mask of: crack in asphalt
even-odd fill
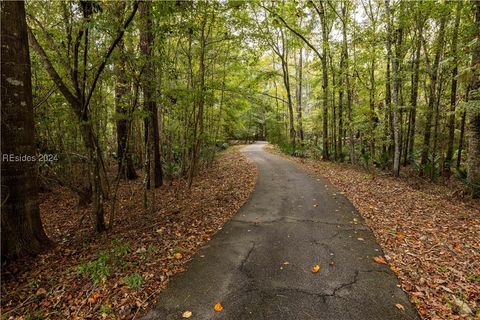
[[[242,260],[240,266],[240,271],[244,273],[249,277],[250,277],[246,272],[244,269],[245,264],[246,264],[250,257],[252,253],[255,248],[256,245],[255,242],[252,241],[251,243],[251,247],[245,256]]]
[[[263,221],[254,221],[235,219],[230,220],[236,222],[255,225],[264,224],[271,224],[279,222],[290,223],[298,223],[296,222],[305,223],[313,223],[325,225],[330,225],[346,227],[347,226],[351,228],[341,230],[369,230],[362,224],[357,224],[356,227],[349,223],[341,223],[325,221],[310,219],[300,219],[287,216],[281,217],[276,219]]]

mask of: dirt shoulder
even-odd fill
[[[469,319],[480,318],[480,201],[459,198],[446,187],[425,182],[419,187],[403,179],[396,178],[379,172],[375,175],[349,165],[287,156],[270,147],[265,149],[290,159],[306,170],[321,176],[337,187],[354,205],[365,219],[385,253],[387,261],[400,280],[403,288],[409,295],[410,299],[424,319]]]
[[[34,259],[20,261],[2,267],[2,319],[28,319],[32,318],[65,319],[127,319],[138,318],[143,312],[154,304],[158,292],[167,287],[170,278],[177,273],[185,271],[185,266],[195,252],[206,243],[245,202],[254,188],[257,175],[256,166],[239,152],[237,146],[219,154],[212,168],[206,170],[197,177],[189,192],[185,181],[174,181],[148,194],[149,209],[144,209],[142,202],[142,179],[121,183],[119,189],[114,230],[98,235],[92,230],[88,215],[89,208],[78,209],[76,196],[64,188],[41,195],[41,213],[47,233],[56,243],[55,249]]]

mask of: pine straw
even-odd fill
[[[245,202],[254,188],[257,172],[255,165],[238,152],[237,147],[220,154],[213,166],[196,178],[189,193],[185,181],[175,181],[156,190],[155,195],[156,210],[142,208],[142,179],[121,183],[118,194],[117,210],[114,230],[97,235],[93,230],[88,216],[89,208],[78,209],[76,196],[64,188],[41,195],[41,214],[47,232],[57,245],[53,250],[34,259],[24,260],[2,267],[2,319],[27,319],[37,317],[47,319],[128,319],[137,318],[154,304],[157,294],[168,285],[169,279],[176,273],[185,271],[185,265],[196,251],[206,243]],[[102,251],[108,255],[109,276],[96,284],[87,274],[79,274],[78,268],[98,258]],[[145,281],[141,288],[129,288],[123,278],[136,273]],[[148,195],[150,205],[154,196],[151,191]]]
[[[355,168],[350,165],[284,156],[298,163],[303,168],[325,178],[345,194],[365,219],[385,253],[391,269],[397,274],[403,288],[407,293],[423,319],[469,319],[480,318],[480,201],[461,197],[459,192],[445,186],[435,184],[409,176],[397,178],[383,172],[369,173],[362,168]],[[464,302],[473,313],[466,314]]]

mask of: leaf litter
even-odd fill
[[[54,249],[33,259],[20,260],[2,267],[1,300],[2,319],[137,319],[150,307],[154,306],[158,293],[166,288],[171,277],[186,270],[186,264],[197,250],[204,245],[247,200],[254,188],[257,175],[256,166],[238,151],[238,147],[233,147],[219,154],[211,168],[204,168],[194,181],[192,188],[188,192],[187,181],[174,180],[155,190],[155,197],[152,191],[148,191],[150,208],[144,210],[142,204],[142,178],[132,181],[121,181],[119,189],[115,223],[113,230],[100,234],[95,233],[88,219],[90,208],[78,208],[76,196],[67,189],[61,188],[40,195],[41,216],[47,233],[56,244]],[[192,314],[187,310],[183,315],[185,319]],[[155,198],[155,210],[150,205]]]

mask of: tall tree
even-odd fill
[[[297,80],[296,85],[296,99],[297,115],[298,135],[301,142],[303,142],[304,138],[302,112],[303,87],[303,47],[299,48],[298,61],[296,68],[296,76]]]
[[[409,122],[407,134],[407,152],[405,152],[405,159],[408,159],[408,161],[412,161],[413,157],[414,147],[415,141],[416,123],[417,105],[418,101],[419,79],[420,63],[421,55],[421,51],[423,36],[423,28],[424,22],[422,16],[421,5],[417,4],[416,21],[416,32],[415,51],[413,59],[413,72],[411,84],[410,103],[411,109],[409,115]]]
[[[328,66],[327,61],[329,46],[327,19],[325,9],[324,3],[320,0],[318,8],[312,1],[312,4],[316,11],[320,19],[322,34],[322,52],[321,56],[322,74],[322,100],[323,112],[322,119],[323,123],[322,128],[322,135],[323,145],[322,156],[323,160],[329,160],[329,150],[328,146],[329,142],[328,129],[328,101],[329,93],[328,82],[329,84],[328,75]],[[347,84],[347,93],[349,89],[350,90],[348,82]]]
[[[456,5],[455,23],[452,36],[451,51],[451,56],[453,59],[453,65],[451,81],[450,104],[450,113],[448,117],[448,134],[447,151],[443,169],[443,176],[449,177],[451,173],[452,160],[453,156],[454,149],[455,125],[455,112],[457,101],[457,87],[458,65],[458,56],[457,49],[458,35],[460,23],[461,11],[462,4],[459,0]]]
[[[469,119],[468,132],[469,136],[468,145],[468,156],[467,160],[468,166],[468,180],[471,189],[474,196],[480,196],[480,91],[480,44],[478,40],[480,37],[480,1],[472,0],[475,12],[475,35],[477,40],[472,51],[472,58],[471,67],[473,72],[471,79],[469,98],[469,105],[472,106],[469,110]]]
[[[97,3],[82,1],[83,21],[82,26],[79,30],[75,39],[75,43],[72,54],[71,82],[74,88],[73,92],[67,85],[66,79],[62,78],[44,49],[38,41],[32,30],[28,28],[28,38],[30,44],[40,58],[46,70],[50,77],[69,104],[79,123],[84,145],[88,153],[89,179],[90,183],[88,188],[87,195],[90,194],[93,201],[93,220],[96,231],[100,232],[108,229],[105,223],[103,202],[104,200],[104,188],[102,185],[102,169],[104,166],[102,153],[99,146],[98,139],[92,124],[90,103],[93,95],[97,87],[98,82],[108,62],[111,55],[118,44],[121,40],[126,30],[132,21],[138,9],[138,1],[134,2],[132,11],[128,17],[118,29],[115,37],[111,43],[97,68],[94,68],[92,75],[92,81],[88,91],[86,90],[87,74],[89,69],[87,63],[87,54],[89,49],[88,34],[87,30],[90,26],[89,22],[94,11],[100,9]],[[80,45],[84,38],[83,76],[79,76]]]
[[[36,160],[36,148],[35,144],[30,61],[27,30],[24,5],[24,1],[3,1],[1,5],[1,37],[2,41],[1,52],[1,81],[2,85],[1,106],[1,138],[2,164],[1,205],[2,209],[1,220],[1,239],[2,257],[10,258],[27,254],[36,254],[48,248],[52,245],[43,228],[39,210]],[[10,156],[23,157],[19,159],[9,159]]]
[[[121,177],[125,177],[128,179],[135,179],[137,176],[134,165],[130,148],[131,132],[131,121],[132,113],[131,106],[128,106],[128,101],[126,96],[129,88],[125,69],[125,47],[123,41],[121,41],[118,46],[120,57],[115,64],[115,73],[116,77],[115,92],[115,111],[116,109],[118,119],[116,123],[117,135],[117,153],[118,171]]]
[[[444,37],[446,21],[447,17],[445,13],[442,13],[440,20],[440,24],[435,45],[435,54],[433,63],[430,63],[430,60],[425,39],[423,38],[425,58],[426,63],[430,80],[429,88],[429,96],[427,109],[425,115],[425,125],[423,137],[423,142],[421,154],[420,167],[419,175],[423,176],[425,172],[426,166],[429,161],[431,146],[431,142],[432,122],[436,103],[437,105],[437,99],[438,71],[441,57],[444,45]],[[430,164],[431,169],[433,172],[433,160]]]
[[[386,0],[385,4],[387,20],[387,54],[392,64],[392,70],[391,77],[393,80],[393,94],[392,121],[394,144],[394,155],[393,172],[395,176],[398,176],[400,171],[400,145],[399,112],[398,110],[399,104],[400,76],[398,75],[399,71],[399,55],[398,53],[400,49],[402,33],[401,27],[397,31],[396,36],[398,40],[396,48],[396,53],[393,57],[392,48],[392,26],[394,18],[391,12],[390,1]]]
[[[147,153],[153,155],[153,177],[147,176],[147,189],[150,185],[149,182],[152,177],[155,189],[163,184],[163,176],[161,162],[160,147],[159,143],[160,138],[158,122],[158,112],[155,92],[156,92],[154,80],[155,80],[155,67],[153,53],[154,36],[152,12],[152,1],[144,1],[140,3],[139,16],[141,24],[140,29],[140,48],[142,55],[144,66],[142,78],[142,84],[144,103],[144,109],[149,114],[145,119],[145,139],[146,145]],[[146,175],[150,175],[150,170],[148,170]],[[150,169],[151,161],[147,164]]]

